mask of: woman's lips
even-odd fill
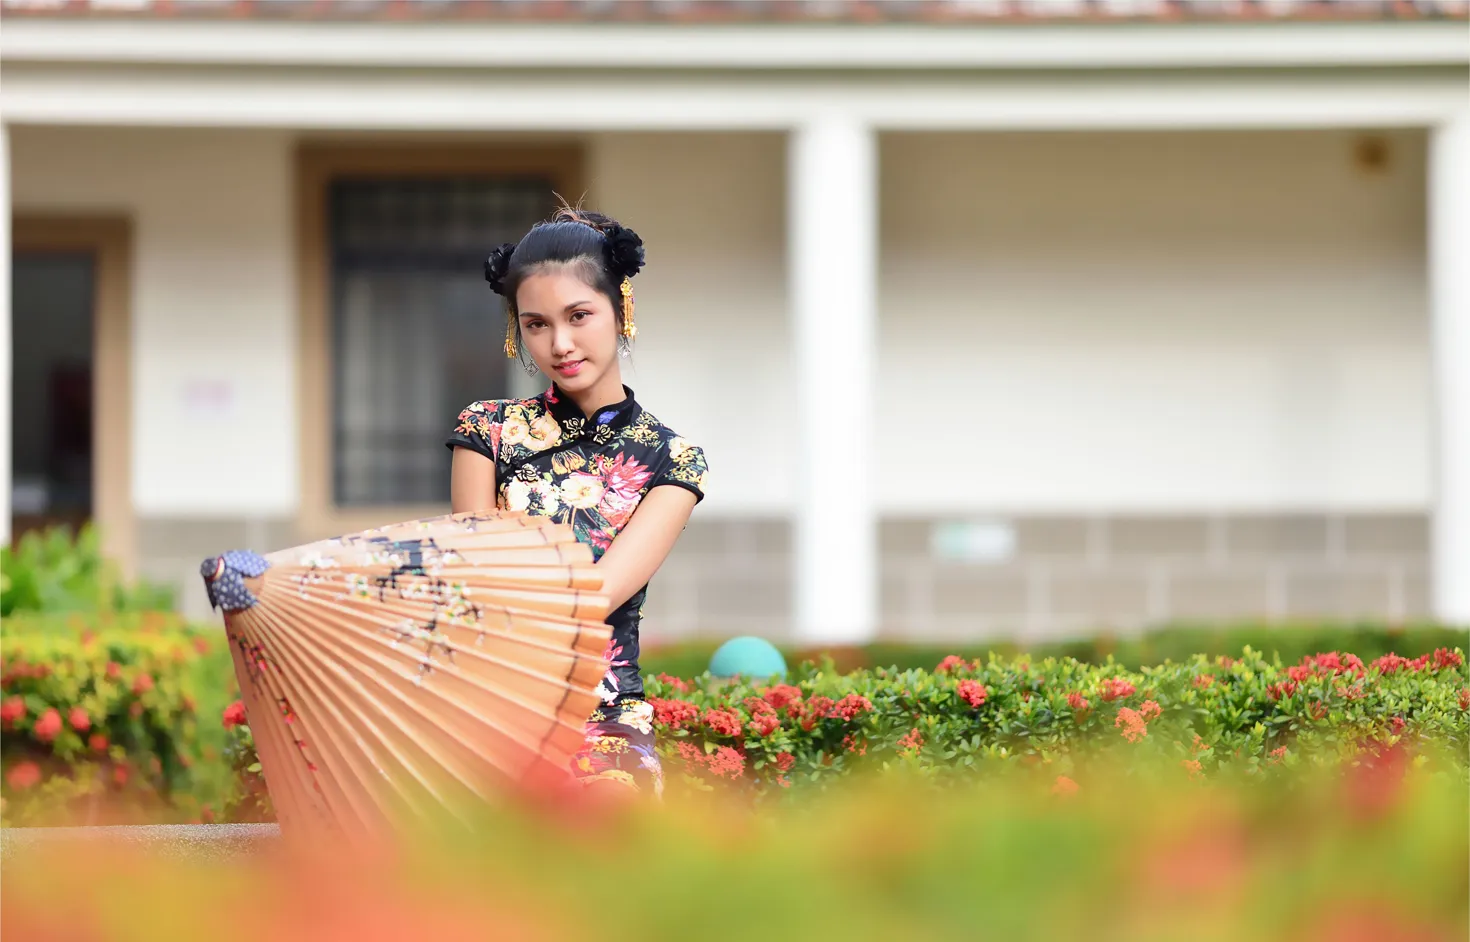
[[[577,374],[585,361],[581,360],[575,360],[556,365],[554,368],[558,373],[564,376],[573,376]]]

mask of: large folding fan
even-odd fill
[[[498,796],[543,776],[569,780],[569,757],[582,746],[584,724],[599,702],[594,690],[606,671],[610,630],[603,622],[608,606],[591,553],[566,526],[522,514],[483,512],[424,519],[357,533],[260,556],[239,550],[206,559],[201,568],[211,602],[223,611],[242,697],[272,803],[285,834],[375,835]]]

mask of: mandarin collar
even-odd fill
[[[639,407],[632,389],[625,385],[622,388],[625,394],[624,400],[604,406],[594,412],[591,417],[586,416],[573,400],[553,383],[542,396],[548,410],[557,420],[568,438],[578,438],[595,432],[598,428],[606,426],[615,432],[629,424],[636,418]]]

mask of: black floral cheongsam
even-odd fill
[[[637,403],[631,389],[624,387],[625,398],[588,416],[554,385],[543,394],[527,400],[491,400],[472,403],[462,413],[446,445],[471,449],[494,462],[500,509],[548,517],[571,526],[578,540],[590,546],[595,559],[600,559],[643,498],[654,486],[669,485],[686,488],[702,500],[707,467],[703,451],[671,431]],[[597,690],[604,703],[588,720],[586,748],[574,758],[574,773],[585,779],[613,779],[632,785],[649,784],[656,793],[662,790],[662,775],[654,749],[651,706],[645,702],[638,662],[641,609],[649,587],[644,586],[605,619],[612,629],[609,653],[611,666]]]

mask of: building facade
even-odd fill
[[[1463,4],[1359,4],[1352,16],[1318,4],[355,4],[231,3],[3,3],[0,55],[11,365],[9,517],[18,523],[90,515],[130,570],[179,584],[190,612],[202,609],[198,558],[233,545],[265,549],[445,509],[448,480],[442,436],[465,401],[535,390],[498,352],[502,315],[478,276],[484,251],[546,213],[555,192],[614,214],[644,235],[650,262],[638,285],[640,334],[627,381],[661,419],[707,449],[710,491],[649,596],[650,635],[755,633],[819,643],[874,637],[1046,637],[1174,620],[1431,617],[1470,623],[1470,51]]]

